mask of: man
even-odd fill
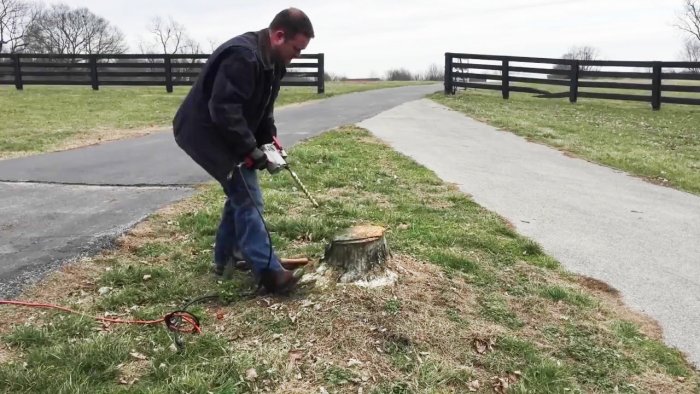
[[[300,9],[289,8],[276,15],[268,28],[255,32],[249,32],[233,38],[216,49],[204,65],[196,82],[178,110],[173,122],[176,142],[187,154],[221,184],[227,197],[216,237],[214,255],[214,272],[221,276],[225,267],[241,257],[249,263],[255,276],[268,292],[285,293],[293,289],[299,278],[291,271],[285,270],[274,253],[262,217],[263,200],[255,171],[267,168],[267,158],[259,146],[272,142],[277,133],[273,115],[273,107],[279,91],[281,78],[286,74],[286,66],[305,49],[314,33],[310,20]]]

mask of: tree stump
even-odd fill
[[[369,276],[383,272],[387,260],[390,256],[390,252],[384,236],[384,228],[376,226],[357,226],[349,229],[334,238],[331,243],[326,249],[324,259],[327,264],[341,273],[339,281],[346,283],[368,278]]]

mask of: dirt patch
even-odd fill
[[[619,296],[619,291],[608,284],[604,282],[597,279],[585,276],[579,276],[578,281],[580,284],[588,289],[593,291],[606,293],[615,296]]]

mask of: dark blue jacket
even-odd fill
[[[172,123],[177,144],[214,178],[223,183],[230,171],[251,151],[256,147],[270,142],[277,133],[273,115],[273,107],[280,88],[280,81],[286,72],[284,65],[276,64],[269,60],[269,42],[268,29],[255,32],[250,32],[233,38],[216,49],[202,68],[197,80],[179,108]]]

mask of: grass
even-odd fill
[[[161,87],[104,87],[96,92],[87,87],[26,86],[23,91],[16,91],[13,86],[0,86],[0,158],[6,158],[83,146],[117,138],[122,138],[171,127],[172,118],[183,98],[189,92],[189,87],[176,87],[171,95]],[[280,106],[355,92],[406,85],[411,82],[399,82],[384,81],[368,83],[327,82],[325,94],[317,94],[315,88],[282,88],[276,106]]]
[[[700,122],[700,106],[664,105],[660,111],[651,111],[649,104],[605,100],[581,99],[574,106],[565,99],[548,99],[535,97],[529,94],[512,93],[509,100],[503,100],[500,93],[480,90],[468,90],[451,97],[438,94],[431,97],[436,101],[479,120],[520,135],[530,140],[549,145],[588,160],[625,171],[657,183],[671,186],[700,195],[700,132],[697,126]]]
[[[246,299],[242,294],[254,285],[243,273],[231,281],[217,282],[209,275],[213,239],[223,200],[220,190],[208,185],[194,198],[155,214],[119,240],[117,250],[71,265],[26,294],[25,298],[57,302],[90,314],[152,319],[172,310],[189,298],[213,291],[220,293],[220,301],[192,308],[203,323],[203,335],[187,336],[184,352],[174,352],[168,334],[160,327],[102,325],[84,318],[43,311],[0,309],[0,321],[14,322],[0,327],[0,389],[9,392],[220,392],[235,393],[262,392],[307,393],[311,392],[376,393],[463,393],[477,387],[480,392],[509,389],[513,393],[628,392],[668,392],[691,393],[699,389],[700,377],[677,351],[665,346],[643,318],[623,308],[612,295],[585,287],[586,282],[566,272],[536,244],[514,232],[504,220],[482,208],[452,186],[442,183],[433,173],[387,148],[361,129],[345,127],[296,145],[289,154],[294,167],[322,206],[315,210],[286,175],[263,176],[261,182],[266,198],[266,216],[278,252],[284,256],[310,256],[316,266],[330,237],[349,226],[370,223],[384,226],[393,255],[388,267],[399,274],[398,285],[375,289],[330,285],[304,286],[294,297]]]

